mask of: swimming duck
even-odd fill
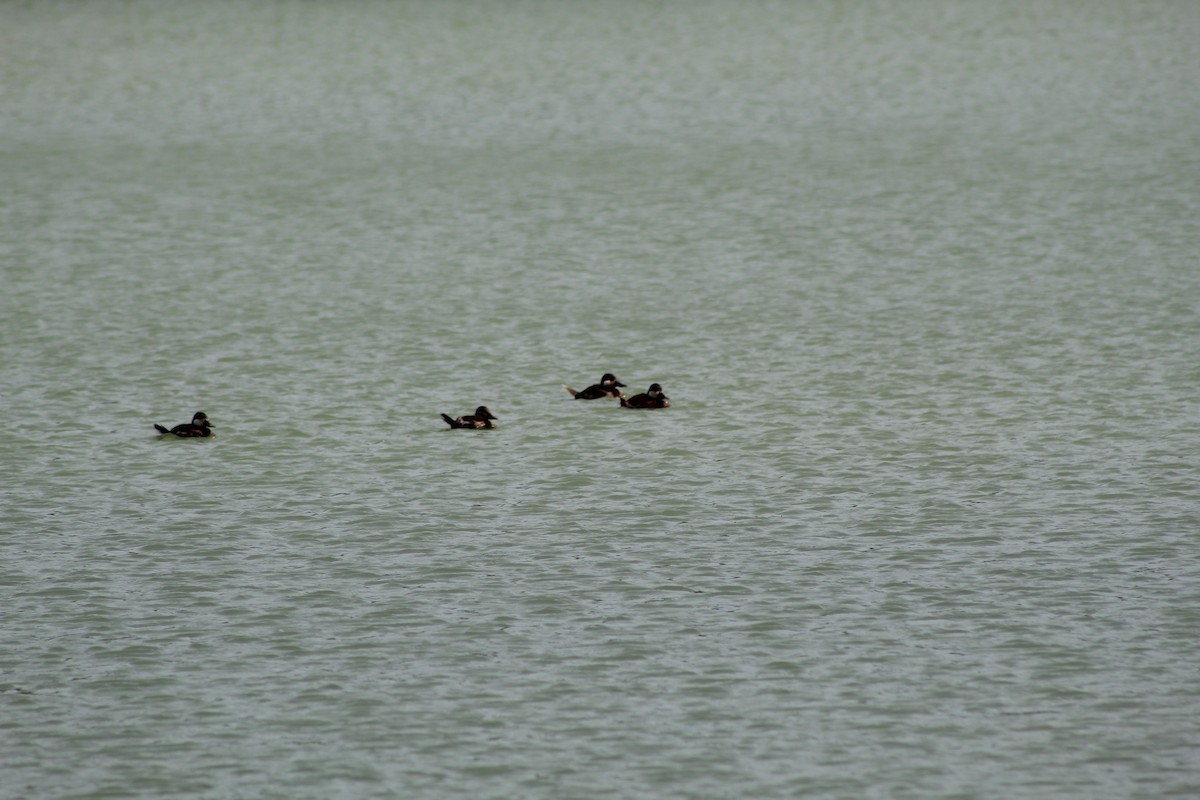
[[[486,406],[479,406],[472,415],[466,415],[453,418],[443,413],[442,418],[451,428],[482,429],[492,429],[496,427],[493,421],[497,419]]]
[[[563,387],[576,399],[586,400],[610,397],[622,398],[623,394],[619,387],[627,386],[618,380],[614,374],[605,373],[598,384],[594,384],[581,391],[577,391],[567,385]]]
[[[199,411],[194,414],[192,422],[180,424],[170,429],[155,423],[154,428],[161,434],[170,434],[180,437],[213,437],[212,426],[204,412]]]
[[[665,408],[670,406],[667,396],[663,392],[659,383],[652,383],[646,393],[636,395],[628,399],[621,397],[621,406],[628,408],[641,408],[646,409]]]

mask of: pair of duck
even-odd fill
[[[579,392],[569,387],[564,387],[574,399],[587,400],[606,398],[619,398],[622,407],[644,409],[669,408],[669,400],[658,383],[652,383],[646,392],[627,399],[619,389],[627,386],[610,373],[605,373],[598,384],[594,384]],[[177,425],[169,429],[155,423],[154,428],[162,435],[172,435],[183,438],[205,438],[213,436],[212,425],[204,411],[197,411],[190,422]],[[479,406],[472,415],[465,415],[453,418],[443,412],[442,418],[453,429],[493,429],[497,419],[486,406]]]
[[[610,373],[605,373],[599,382],[579,391],[567,386],[563,386],[576,400],[589,400],[607,398],[618,398],[621,406],[627,408],[648,409],[669,408],[669,400],[658,383],[652,383],[646,392],[626,399],[620,388],[627,386]],[[478,429],[493,429],[496,418],[486,406],[479,406],[473,415],[468,415],[452,418],[446,414],[441,415],[443,419],[451,428]]]
[[[212,425],[203,411],[195,413],[191,422],[177,425],[169,429],[162,425],[155,424],[154,428],[162,435],[171,435],[183,438],[192,438],[197,437],[204,438],[213,436]],[[473,415],[462,416],[454,419],[443,413],[442,418],[453,428],[494,428],[494,422],[497,418],[484,406],[480,406]]]
[[[177,425],[169,429],[159,424],[154,425],[155,429],[162,435],[171,435],[183,438],[192,438],[197,437],[204,438],[213,436],[212,425],[203,411],[195,413],[191,422]],[[484,406],[480,406],[473,415],[467,415],[454,419],[443,413],[442,418],[453,428],[495,428],[494,422],[497,418]]]
[[[583,400],[606,398],[619,398],[622,407],[648,409],[665,408],[669,407],[669,400],[658,383],[652,383],[646,392],[627,399],[620,389],[627,385],[619,381],[613,373],[605,373],[598,384],[594,384],[581,391],[577,391],[568,386],[564,386],[567,392],[571,394],[574,399]]]

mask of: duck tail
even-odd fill
[[[579,393],[578,391],[568,386],[564,385],[564,389],[571,394],[572,398],[576,398]]]
[[[165,434],[169,433],[169,430],[163,426],[158,424],[154,424],[154,428],[160,433]]]
[[[455,425],[455,420],[448,415],[442,412],[441,416],[444,421],[453,428]]]
[[[619,398],[621,407],[628,408],[633,408],[629,402],[623,394]]]

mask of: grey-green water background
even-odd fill
[[[0,798],[1165,798],[1200,794],[1200,408],[1200,5],[1188,0],[831,2],[0,2]],[[611,369],[637,391],[661,381],[674,407],[656,413],[571,401],[561,384],[586,385]],[[150,425],[182,423],[200,408],[218,425],[215,441],[160,441]],[[501,419],[495,432],[450,432],[437,417],[487,403]]]

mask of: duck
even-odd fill
[[[446,414],[441,414],[442,419],[452,428],[477,429],[491,429],[495,428],[494,420],[498,420],[486,406],[479,406],[472,415],[466,415],[453,418]]]
[[[663,392],[661,385],[653,382],[649,387],[646,393],[636,395],[628,399],[621,398],[621,406],[627,408],[653,409],[660,408],[666,408],[670,406],[668,397]]]
[[[580,392],[568,386],[563,386],[574,399],[587,400],[612,397],[617,398],[624,397],[619,387],[627,386],[618,380],[612,373],[605,373],[598,384],[593,384]]]
[[[205,412],[199,411],[194,414],[191,422],[177,425],[169,429],[161,425],[155,424],[154,428],[161,434],[165,435],[169,434],[179,437],[210,437],[214,435],[211,424]]]

